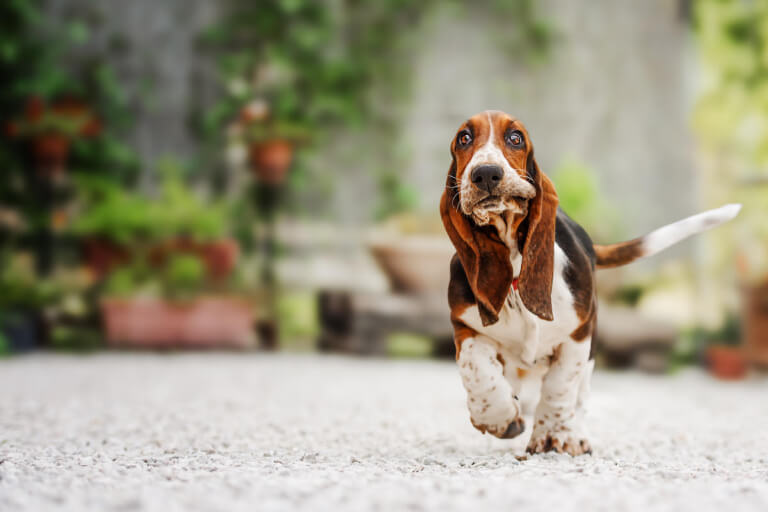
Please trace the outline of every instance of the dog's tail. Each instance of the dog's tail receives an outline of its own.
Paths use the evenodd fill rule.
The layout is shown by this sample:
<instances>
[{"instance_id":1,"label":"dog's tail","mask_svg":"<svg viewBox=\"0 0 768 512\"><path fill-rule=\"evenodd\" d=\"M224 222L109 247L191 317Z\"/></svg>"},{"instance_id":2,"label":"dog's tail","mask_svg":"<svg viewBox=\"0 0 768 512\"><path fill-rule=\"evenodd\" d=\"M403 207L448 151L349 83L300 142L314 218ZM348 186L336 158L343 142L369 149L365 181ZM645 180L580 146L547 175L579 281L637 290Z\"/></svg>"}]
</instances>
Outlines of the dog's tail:
<instances>
[{"instance_id":1,"label":"dog's tail","mask_svg":"<svg viewBox=\"0 0 768 512\"><path fill-rule=\"evenodd\" d=\"M709 210L662 227L642 237L619 243L608 245L594 245L597 268L610 268L624 265L641 258L653 255L693 235L715 227L734 218L740 212L741 204L729 204L716 209Z\"/></svg>"}]
</instances>

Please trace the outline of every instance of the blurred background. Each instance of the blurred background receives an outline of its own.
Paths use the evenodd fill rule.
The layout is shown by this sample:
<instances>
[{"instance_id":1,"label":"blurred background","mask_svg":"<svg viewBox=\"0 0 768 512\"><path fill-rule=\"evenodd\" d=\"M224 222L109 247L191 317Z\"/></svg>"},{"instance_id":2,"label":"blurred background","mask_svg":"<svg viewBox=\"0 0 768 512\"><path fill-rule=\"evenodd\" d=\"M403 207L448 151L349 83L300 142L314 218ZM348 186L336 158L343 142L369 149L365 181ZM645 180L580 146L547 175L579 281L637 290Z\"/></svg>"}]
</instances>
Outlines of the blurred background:
<instances>
[{"instance_id":1,"label":"blurred background","mask_svg":"<svg viewBox=\"0 0 768 512\"><path fill-rule=\"evenodd\" d=\"M6 0L0 7L0 174L0 352L189 349L323 351L394 357L452 357L454 351L445 294L451 248L436 212L449 162L449 144L460 122L482 109L502 109L522 119L531 133L542 169L554 179L564 209L601 244L627 239L696 212L732 201L745 204L741 215L731 224L686 242L649 261L598 275L601 305L597 361L604 366L661 372L692 364L703 364L720 377L739 378L768 359L768 3L742 0L567 1L491 0L484 2L413 0L226 0L132 0Z\"/></svg>"}]
</instances>

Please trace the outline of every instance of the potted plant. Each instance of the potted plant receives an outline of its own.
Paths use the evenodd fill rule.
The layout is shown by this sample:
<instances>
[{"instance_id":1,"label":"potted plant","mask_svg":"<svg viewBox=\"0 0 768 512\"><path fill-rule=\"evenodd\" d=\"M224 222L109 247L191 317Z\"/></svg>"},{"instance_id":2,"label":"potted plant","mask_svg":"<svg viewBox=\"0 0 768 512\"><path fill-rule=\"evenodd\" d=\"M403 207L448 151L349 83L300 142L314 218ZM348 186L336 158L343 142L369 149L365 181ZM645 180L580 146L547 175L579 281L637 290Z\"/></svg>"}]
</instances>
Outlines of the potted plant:
<instances>
[{"instance_id":1,"label":"potted plant","mask_svg":"<svg viewBox=\"0 0 768 512\"><path fill-rule=\"evenodd\" d=\"M239 246L236 241L226 235L229 210L225 202L206 202L199 198L183 182L176 171L166 169L158 194L154 198L127 191L110 181L89 177L78 177L81 199L80 212L70 228L72 233L82 240L85 261L97 276L104 276L113 268L131 261L137 252L144 251L154 265L162 265L170 255L182 253L195 254L201 257L208 276L217 279L226 279L233 271L239 255Z\"/></svg>"},{"instance_id":2,"label":"potted plant","mask_svg":"<svg viewBox=\"0 0 768 512\"><path fill-rule=\"evenodd\" d=\"M101 308L107 343L114 347L153 348L205 347L210 348L249 348L255 345L253 305L249 299L233 291L233 285L214 285L207 280L204 262L196 254L177 254L168 258L160 269L140 261L113 270L106 282Z\"/></svg>"},{"instance_id":3,"label":"potted plant","mask_svg":"<svg viewBox=\"0 0 768 512\"><path fill-rule=\"evenodd\" d=\"M278 185L284 182L288 171L293 160L295 147L303 135L301 126L297 124L283 123L260 123L247 128L249 161L253 173L261 182L271 185Z\"/></svg>"},{"instance_id":4,"label":"potted plant","mask_svg":"<svg viewBox=\"0 0 768 512\"><path fill-rule=\"evenodd\" d=\"M91 137L97 135L101 128L99 121L95 118L86 104L74 98L68 97L61 98L48 105L39 97L33 96L28 99L23 115L8 124L7 131L10 136L25 142L37 172L44 176L51 177L61 173L65 170L70 147L74 140L81 137Z\"/></svg>"},{"instance_id":5,"label":"potted plant","mask_svg":"<svg viewBox=\"0 0 768 512\"><path fill-rule=\"evenodd\" d=\"M693 338L703 349L703 355L705 366L712 375L720 379L729 380L740 379L746 377L748 366L745 351L741 345L742 329L740 319L735 315L729 315L721 327L714 330L698 329L693 332Z\"/></svg>"},{"instance_id":6,"label":"potted plant","mask_svg":"<svg viewBox=\"0 0 768 512\"><path fill-rule=\"evenodd\" d=\"M26 351L44 346L47 336L47 324L45 320L45 308L60 298L61 292L51 280L39 280L35 274L31 259L23 255L17 255L3 263L3 269L0 274L0 335L4 342L4 350L12 352Z\"/></svg>"}]
</instances>

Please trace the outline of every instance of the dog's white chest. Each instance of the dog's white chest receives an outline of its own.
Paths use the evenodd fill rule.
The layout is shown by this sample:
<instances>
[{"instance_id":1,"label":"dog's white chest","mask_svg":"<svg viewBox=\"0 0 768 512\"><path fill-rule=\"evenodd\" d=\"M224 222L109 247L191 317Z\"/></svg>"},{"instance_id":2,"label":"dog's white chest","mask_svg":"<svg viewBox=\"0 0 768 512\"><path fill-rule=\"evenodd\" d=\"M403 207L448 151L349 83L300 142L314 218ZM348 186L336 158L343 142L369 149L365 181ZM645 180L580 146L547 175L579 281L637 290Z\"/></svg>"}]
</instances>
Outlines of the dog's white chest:
<instances>
[{"instance_id":1,"label":"dog's white chest","mask_svg":"<svg viewBox=\"0 0 768 512\"><path fill-rule=\"evenodd\" d=\"M552 291L553 321L543 321L526 309L518 292L512 288L495 324L483 326L477 306L469 307L461 316L461 320L474 330L494 340L504 349L516 354L520 354L521 361L524 365L531 364L531 360L550 353L553 347L565 341L573 330L579 325L579 319L573 307L573 296L563 276L563 271L568 263L566 255L556 244ZM512 260L516 274L519 273L520 258L518 256Z\"/></svg>"}]
</instances>

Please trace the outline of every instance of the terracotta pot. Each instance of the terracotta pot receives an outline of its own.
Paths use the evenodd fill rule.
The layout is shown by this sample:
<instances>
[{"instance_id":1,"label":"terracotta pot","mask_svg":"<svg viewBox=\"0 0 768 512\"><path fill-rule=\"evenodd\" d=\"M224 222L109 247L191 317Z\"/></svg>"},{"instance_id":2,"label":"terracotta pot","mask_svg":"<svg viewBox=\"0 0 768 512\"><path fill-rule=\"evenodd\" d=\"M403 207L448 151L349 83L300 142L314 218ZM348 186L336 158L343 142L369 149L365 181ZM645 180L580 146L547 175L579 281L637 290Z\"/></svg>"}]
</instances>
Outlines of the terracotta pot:
<instances>
[{"instance_id":1,"label":"terracotta pot","mask_svg":"<svg viewBox=\"0 0 768 512\"><path fill-rule=\"evenodd\" d=\"M443 237L409 235L380 239L370 243L369 247L375 259L387 276L393 291L404 293L420 294L445 293L448 287L451 259L455 251L451 244Z\"/></svg>"},{"instance_id":2,"label":"terracotta pot","mask_svg":"<svg viewBox=\"0 0 768 512\"><path fill-rule=\"evenodd\" d=\"M65 170L71 142L70 138L62 134L52 133L47 134L41 134L30 140L31 148L38 172L44 175L49 176L60 174Z\"/></svg>"},{"instance_id":3,"label":"terracotta pot","mask_svg":"<svg viewBox=\"0 0 768 512\"><path fill-rule=\"evenodd\" d=\"M706 353L706 357L709 370L712 375L718 378L726 380L733 380L745 378L747 371L747 364L744 353L740 348L722 345L716 345L708 348Z\"/></svg>"},{"instance_id":4,"label":"terracotta pot","mask_svg":"<svg viewBox=\"0 0 768 512\"><path fill-rule=\"evenodd\" d=\"M206 269L206 274L209 279L220 280L230 276L236 265L239 257L239 243L234 239L225 238L209 242L199 242L184 238L177 238L152 248L149 255L150 262L157 266L162 266L170 255L177 253L195 254L202 259Z\"/></svg>"},{"instance_id":5,"label":"terracotta pot","mask_svg":"<svg viewBox=\"0 0 768 512\"><path fill-rule=\"evenodd\" d=\"M227 278L231 275L237 263L240 251L238 242L234 239L225 238L209 242L200 243L189 239L178 238L156 245L149 250L148 258L151 264L158 267L164 265L170 255L174 253L190 253L198 255L203 261L206 268L206 274L209 279L220 280ZM131 249L105 239L94 238L83 241L83 255L85 263L97 278L102 278L116 266L129 262L132 258Z\"/></svg>"},{"instance_id":6,"label":"terracotta pot","mask_svg":"<svg viewBox=\"0 0 768 512\"><path fill-rule=\"evenodd\" d=\"M98 280L103 277L117 265L127 263L130 259L130 255L127 249L105 239L94 238L83 240L83 255L86 265Z\"/></svg>"},{"instance_id":7,"label":"terracotta pot","mask_svg":"<svg viewBox=\"0 0 768 512\"><path fill-rule=\"evenodd\" d=\"M236 265L239 255L239 245L237 241L233 239L223 239L203 244L199 248L199 253L206 266L209 277L216 279L223 279L230 276Z\"/></svg>"},{"instance_id":8,"label":"terracotta pot","mask_svg":"<svg viewBox=\"0 0 768 512\"><path fill-rule=\"evenodd\" d=\"M762 366L768 366L768 282L757 286L745 287L743 294L743 339L747 358L750 362Z\"/></svg>"},{"instance_id":9,"label":"terracotta pot","mask_svg":"<svg viewBox=\"0 0 768 512\"><path fill-rule=\"evenodd\" d=\"M249 157L251 166L254 173L258 179L265 183L273 185L282 184L293 160L294 146L292 142L282 139L273 139L264 141L252 143L249 148Z\"/></svg>"},{"instance_id":10,"label":"terracotta pot","mask_svg":"<svg viewBox=\"0 0 768 512\"><path fill-rule=\"evenodd\" d=\"M225 297L203 297L188 303L174 303L159 299L140 298L118 299L107 299L102 302L101 308L108 345L115 347L150 348L177 348L181 347L216 348L248 348L254 346L256 337L253 330L254 318L252 305L248 302L237 298Z\"/></svg>"}]
</instances>

